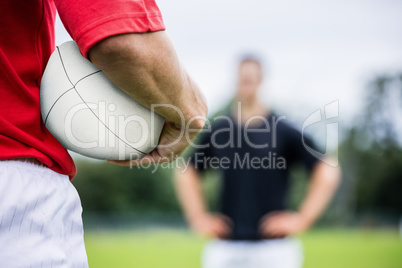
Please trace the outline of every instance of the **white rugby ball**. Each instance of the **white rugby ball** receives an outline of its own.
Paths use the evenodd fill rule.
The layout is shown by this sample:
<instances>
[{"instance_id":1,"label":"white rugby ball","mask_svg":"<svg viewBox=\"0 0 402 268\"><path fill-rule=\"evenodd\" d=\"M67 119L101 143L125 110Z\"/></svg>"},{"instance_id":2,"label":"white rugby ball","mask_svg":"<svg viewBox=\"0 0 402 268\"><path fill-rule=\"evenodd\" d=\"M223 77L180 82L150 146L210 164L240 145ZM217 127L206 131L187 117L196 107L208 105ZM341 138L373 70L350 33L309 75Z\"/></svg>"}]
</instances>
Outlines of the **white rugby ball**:
<instances>
[{"instance_id":1,"label":"white rugby ball","mask_svg":"<svg viewBox=\"0 0 402 268\"><path fill-rule=\"evenodd\" d=\"M92 158L112 160L121 160L138 159L153 150L157 145L165 121L163 117L138 103L111 82L102 71L82 56L75 42L69 41L56 48L49 60L41 81L40 93L42 118L46 127L59 142L67 149Z\"/></svg>"}]
</instances>

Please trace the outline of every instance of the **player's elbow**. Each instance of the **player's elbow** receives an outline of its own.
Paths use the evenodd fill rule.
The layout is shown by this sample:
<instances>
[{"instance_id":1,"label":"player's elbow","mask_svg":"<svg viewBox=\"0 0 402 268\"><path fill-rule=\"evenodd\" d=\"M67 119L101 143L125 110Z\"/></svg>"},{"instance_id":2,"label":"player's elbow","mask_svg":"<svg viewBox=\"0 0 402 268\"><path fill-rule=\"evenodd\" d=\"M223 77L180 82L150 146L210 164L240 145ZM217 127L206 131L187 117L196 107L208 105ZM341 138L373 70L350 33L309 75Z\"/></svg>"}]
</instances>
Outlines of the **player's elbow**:
<instances>
[{"instance_id":1,"label":"player's elbow","mask_svg":"<svg viewBox=\"0 0 402 268\"><path fill-rule=\"evenodd\" d=\"M328 158L326 158L325 161L319 162L319 163L315 170L317 177L325 181L326 184L331 185L331 187L336 188L338 187L341 181L341 169L339 165L335 165L334 159Z\"/></svg>"},{"instance_id":2,"label":"player's elbow","mask_svg":"<svg viewBox=\"0 0 402 268\"><path fill-rule=\"evenodd\" d=\"M154 53L147 44L147 38L141 36L145 34L130 34L115 35L100 41L91 48L88 55L92 63L102 69L117 68L146 68L151 69L151 65L153 60Z\"/></svg>"}]
</instances>

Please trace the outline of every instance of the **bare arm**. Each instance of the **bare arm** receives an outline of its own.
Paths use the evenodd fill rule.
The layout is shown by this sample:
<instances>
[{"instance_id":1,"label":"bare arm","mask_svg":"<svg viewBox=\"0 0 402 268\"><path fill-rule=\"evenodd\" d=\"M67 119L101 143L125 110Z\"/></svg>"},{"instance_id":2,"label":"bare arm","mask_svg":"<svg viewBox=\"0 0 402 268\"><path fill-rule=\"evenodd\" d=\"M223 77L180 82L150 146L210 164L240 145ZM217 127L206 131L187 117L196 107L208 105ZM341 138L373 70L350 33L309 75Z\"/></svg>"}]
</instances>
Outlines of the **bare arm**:
<instances>
[{"instance_id":1,"label":"bare arm","mask_svg":"<svg viewBox=\"0 0 402 268\"><path fill-rule=\"evenodd\" d=\"M176 170L175 175L176 179L175 182L178 198L187 220L194 231L202 235L209 237L224 237L228 235L230 231L230 220L222 215L214 215L209 213L206 207L201 185L201 179L197 170L191 165L186 169L184 168Z\"/></svg>"},{"instance_id":2,"label":"bare arm","mask_svg":"<svg viewBox=\"0 0 402 268\"><path fill-rule=\"evenodd\" d=\"M206 107L205 100L195 84L181 65L179 61L173 46L168 36L164 31L159 32L145 33L135 33L112 36L96 44L89 52L90 60L101 69L115 84L140 103L149 108L154 104L166 103L171 104L180 109L183 112L186 122L193 116L206 114ZM173 109L166 107L159 107L156 111L170 121L180 126L181 123L179 114ZM202 128L204 122L199 122L199 127Z\"/></svg>"},{"instance_id":3,"label":"bare arm","mask_svg":"<svg viewBox=\"0 0 402 268\"><path fill-rule=\"evenodd\" d=\"M297 213L283 212L278 212L267 215L263 220L261 226L261 230L265 235L274 236L285 236L299 233L307 229L318 219L332 198L340 182L340 171L339 167L333 167L323 162L319 162L314 169L311 176L311 180L307 194Z\"/></svg>"},{"instance_id":4,"label":"bare arm","mask_svg":"<svg viewBox=\"0 0 402 268\"><path fill-rule=\"evenodd\" d=\"M200 118L205 116L207 112L205 100L198 88L181 65L171 42L167 34L163 31L148 33L132 33L113 36L102 40L89 50L89 59L104 72L110 80L134 99L150 109L153 104L168 104L177 108L180 112L170 107L162 106L156 108L155 111L166 118L167 122L163 131L160 143L167 144L180 136L181 131L185 131L185 125L196 131L189 132L190 139L194 138L199 130L204 126L204 120ZM167 156L171 154L179 154L188 146L188 141L183 138L172 148L156 151L146 157L153 158ZM196 116L200 117L192 120Z\"/></svg>"},{"instance_id":5,"label":"bare arm","mask_svg":"<svg viewBox=\"0 0 402 268\"><path fill-rule=\"evenodd\" d=\"M334 194L340 182L340 168L330 166L326 163L320 162L315 168L312 174L311 181L309 187L308 192L304 200L299 209L299 213L301 213L306 222L308 226L312 225L319 217L327 206Z\"/></svg>"}]
</instances>

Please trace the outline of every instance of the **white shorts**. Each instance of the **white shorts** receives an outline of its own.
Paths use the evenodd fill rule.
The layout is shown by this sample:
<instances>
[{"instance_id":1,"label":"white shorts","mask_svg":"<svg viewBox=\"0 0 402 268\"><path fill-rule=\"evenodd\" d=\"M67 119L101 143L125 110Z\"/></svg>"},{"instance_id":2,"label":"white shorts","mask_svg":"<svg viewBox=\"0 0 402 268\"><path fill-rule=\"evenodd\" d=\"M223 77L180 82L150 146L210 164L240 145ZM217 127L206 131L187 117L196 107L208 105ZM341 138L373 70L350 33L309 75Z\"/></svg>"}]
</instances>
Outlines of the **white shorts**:
<instances>
[{"instance_id":1,"label":"white shorts","mask_svg":"<svg viewBox=\"0 0 402 268\"><path fill-rule=\"evenodd\" d=\"M10 268L48 268L77 268L88 267L83 237L83 230L81 214L82 212L81 203L77 192L69 180L68 176L59 174L47 168L31 163L12 160L8 161L0 161L0 266Z\"/></svg>"},{"instance_id":2,"label":"white shorts","mask_svg":"<svg viewBox=\"0 0 402 268\"><path fill-rule=\"evenodd\" d=\"M202 267L205 268L298 268L302 267L303 261L303 252L301 243L298 239L292 238L287 238L285 239L277 239L257 241L236 241L214 240L208 243L204 249L202 260Z\"/></svg>"}]
</instances>

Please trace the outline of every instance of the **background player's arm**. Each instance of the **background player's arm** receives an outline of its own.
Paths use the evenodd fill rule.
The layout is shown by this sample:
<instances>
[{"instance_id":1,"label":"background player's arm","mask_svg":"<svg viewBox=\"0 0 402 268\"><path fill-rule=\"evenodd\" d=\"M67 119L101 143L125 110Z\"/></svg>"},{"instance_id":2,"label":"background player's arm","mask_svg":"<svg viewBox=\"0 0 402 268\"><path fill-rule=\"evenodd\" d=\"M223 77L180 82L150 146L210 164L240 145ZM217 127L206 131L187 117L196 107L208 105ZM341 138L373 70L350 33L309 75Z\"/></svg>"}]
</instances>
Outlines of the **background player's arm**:
<instances>
[{"instance_id":1,"label":"background player's arm","mask_svg":"<svg viewBox=\"0 0 402 268\"><path fill-rule=\"evenodd\" d=\"M263 219L260 227L263 234L269 236L278 236L278 237L291 235L299 233L309 228L319 217L332 198L340 182L340 171L339 167L333 167L323 162L318 162L313 170L307 194L300 207L298 212L276 212L266 215Z\"/></svg>"},{"instance_id":2,"label":"background player's arm","mask_svg":"<svg viewBox=\"0 0 402 268\"><path fill-rule=\"evenodd\" d=\"M204 196L202 191L200 174L198 172L191 164L186 168L176 169L176 180L175 181L176 189L179 200L187 220L194 231L201 235L209 237L218 237L223 238L229 235L230 231L230 220L222 215L208 213L205 203Z\"/></svg>"},{"instance_id":3,"label":"background player's arm","mask_svg":"<svg viewBox=\"0 0 402 268\"><path fill-rule=\"evenodd\" d=\"M134 99L148 108L153 104L170 104L177 108L182 114L171 108L163 106L156 108L155 111L165 117L167 121L160 140L160 144L169 144L180 136L181 132L184 128L184 124L188 124L192 130L201 130L204 124L204 120L198 116L204 117L207 112L206 102L198 88L182 66L179 61L174 48L168 36L164 31L148 33L132 33L112 36L101 41L91 48L88 55L93 64L99 67L108 77L114 83ZM175 146L156 150L147 156L150 160L162 157L181 154L188 144L184 136ZM188 136L193 139L198 131L190 131ZM129 164L129 162L115 162L118 163Z\"/></svg>"}]
</instances>

